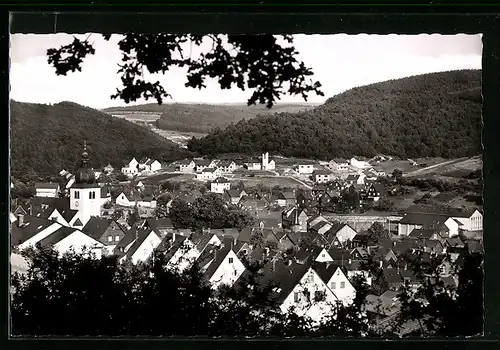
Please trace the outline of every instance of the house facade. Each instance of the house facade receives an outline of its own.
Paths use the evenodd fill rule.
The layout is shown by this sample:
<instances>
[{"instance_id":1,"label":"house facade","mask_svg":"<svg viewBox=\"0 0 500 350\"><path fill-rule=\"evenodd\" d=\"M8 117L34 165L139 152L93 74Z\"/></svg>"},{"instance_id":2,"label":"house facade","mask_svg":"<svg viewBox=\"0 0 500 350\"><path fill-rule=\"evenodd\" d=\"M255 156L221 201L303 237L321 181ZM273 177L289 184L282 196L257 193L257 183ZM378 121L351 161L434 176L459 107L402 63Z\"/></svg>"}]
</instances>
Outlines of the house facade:
<instances>
[{"instance_id":1,"label":"house facade","mask_svg":"<svg viewBox=\"0 0 500 350\"><path fill-rule=\"evenodd\" d=\"M299 174L312 174L314 170L314 165L311 163L305 163L303 164L298 164L297 168L296 168Z\"/></svg>"},{"instance_id":2,"label":"house facade","mask_svg":"<svg viewBox=\"0 0 500 350\"><path fill-rule=\"evenodd\" d=\"M347 160L343 159L333 159L327 164L328 168L336 172L347 172L349 169L349 163Z\"/></svg>"},{"instance_id":3,"label":"house facade","mask_svg":"<svg viewBox=\"0 0 500 350\"><path fill-rule=\"evenodd\" d=\"M196 165L194 161L189 159L184 160L180 161L176 164L176 171L182 172L191 173L195 172Z\"/></svg>"},{"instance_id":4,"label":"house facade","mask_svg":"<svg viewBox=\"0 0 500 350\"><path fill-rule=\"evenodd\" d=\"M313 178L313 180L317 183L327 183L331 181L332 179L332 173L326 170L314 170L312 174Z\"/></svg>"},{"instance_id":5,"label":"house facade","mask_svg":"<svg viewBox=\"0 0 500 350\"><path fill-rule=\"evenodd\" d=\"M210 184L212 193L217 193L222 194L226 192L224 191L230 190L230 181L225 178L221 177L218 177Z\"/></svg>"},{"instance_id":6,"label":"house facade","mask_svg":"<svg viewBox=\"0 0 500 350\"><path fill-rule=\"evenodd\" d=\"M35 186L36 193L35 196L38 197L43 197L56 198L59 196L60 188L59 184L55 183L36 183Z\"/></svg>"},{"instance_id":7,"label":"house facade","mask_svg":"<svg viewBox=\"0 0 500 350\"><path fill-rule=\"evenodd\" d=\"M196 175L197 180L204 181L213 181L218 177L222 175L221 171L217 168L204 168L201 172Z\"/></svg>"}]
</instances>

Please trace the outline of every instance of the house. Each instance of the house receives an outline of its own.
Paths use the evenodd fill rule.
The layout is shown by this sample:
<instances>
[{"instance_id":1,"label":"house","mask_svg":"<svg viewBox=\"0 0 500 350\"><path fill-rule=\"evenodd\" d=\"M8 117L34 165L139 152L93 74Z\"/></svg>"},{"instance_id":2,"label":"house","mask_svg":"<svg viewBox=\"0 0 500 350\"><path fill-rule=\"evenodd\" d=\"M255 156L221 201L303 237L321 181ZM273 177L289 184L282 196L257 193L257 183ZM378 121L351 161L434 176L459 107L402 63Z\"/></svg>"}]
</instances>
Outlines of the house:
<instances>
[{"instance_id":1,"label":"house","mask_svg":"<svg viewBox=\"0 0 500 350\"><path fill-rule=\"evenodd\" d=\"M364 198L372 201L376 202L385 195L385 188L383 184L377 183L370 183L364 192Z\"/></svg>"},{"instance_id":2,"label":"house","mask_svg":"<svg viewBox=\"0 0 500 350\"><path fill-rule=\"evenodd\" d=\"M121 192L116 199L116 204L121 206L130 207L135 207L135 206L139 207L155 209L157 205L156 199L151 196L142 196L136 189L131 189L133 190Z\"/></svg>"},{"instance_id":3,"label":"house","mask_svg":"<svg viewBox=\"0 0 500 350\"><path fill-rule=\"evenodd\" d=\"M186 160L182 160L176 163L175 167L176 171L181 172L191 173L195 171L196 165L196 163L191 159L184 159Z\"/></svg>"},{"instance_id":4,"label":"house","mask_svg":"<svg viewBox=\"0 0 500 350\"><path fill-rule=\"evenodd\" d=\"M274 230L273 228L273 233L277 240L278 244L278 249L282 251L286 251L295 247L295 243L292 239L288 234L288 232L283 230L284 229L276 228Z\"/></svg>"},{"instance_id":5,"label":"house","mask_svg":"<svg viewBox=\"0 0 500 350\"><path fill-rule=\"evenodd\" d=\"M336 159L332 159L327 165L330 170L337 172L345 172L349 170L349 163L347 160L338 158Z\"/></svg>"},{"instance_id":6,"label":"house","mask_svg":"<svg viewBox=\"0 0 500 350\"><path fill-rule=\"evenodd\" d=\"M349 175L348 175L345 181L348 185L364 185L366 176L365 174L351 174Z\"/></svg>"},{"instance_id":7,"label":"house","mask_svg":"<svg viewBox=\"0 0 500 350\"><path fill-rule=\"evenodd\" d=\"M264 170L275 170L275 162L272 158L270 161L269 157L269 153L267 152L261 155L261 169Z\"/></svg>"},{"instance_id":8,"label":"house","mask_svg":"<svg viewBox=\"0 0 500 350\"><path fill-rule=\"evenodd\" d=\"M341 265L335 263L329 262L318 262L314 264L314 269L329 288L342 303L346 306L352 304L356 295L356 291L352 284L347 277L347 273Z\"/></svg>"},{"instance_id":9,"label":"house","mask_svg":"<svg viewBox=\"0 0 500 350\"><path fill-rule=\"evenodd\" d=\"M310 207L314 205L315 200L311 192L309 191L299 191L297 195L296 194L296 199L298 206L302 208L306 208Z\"/></svg>"},{"instance_id":10,"label":"house","mask_svg":"<svg viewBox=\"0 0 500 350\"><path fill-rule=\"evenodd\" d=\"M261 290L265 288L272 288L269 298L270 303L283 313L293 312L299 316L303 316L310 317L314 323L320 322L325 317L331 315L338 299L321 278L312 268L309 264L300 265L290 260L285 262L274 259L264 266L255 277L255 284L251 286L248 269L237 282L236 285L245 285L251 289L257 288Z\"/></svg>"},{"instance_id":11,"label":"house","mask_svg":"<svg viewBox=\"0 0 500 350\"><path fill-rule=\"evenodd\" d=\"M364 161L358 160L354 157L350 159L350 165L354 167L360 169L364 169L369 168L372 166L366 161Z\"/></svg>"},{"instance_id":12,"label":"house","mask_svg":"<svg viewBox=\"0 0 500 350\"><path fill-rule=\"evenodd\" d=\"M406 213L398 224L398 236L409 236L414 229L431 229L438 230L442 237L454 237L458 235L460 222L450 217L439 214L421 213Z\"/></svg>"},{"instance_id":13,"label":"house","mask_svg":"<svg viewBox=\"0 0 500 350\"><path fill-rule=\"evenodd\" d=\"M203 272L203 278L209 282L213 289L217 289L223 285L231 287L238 280L245 270L245 267L239 258L233 248L234 241L228 240L224 240L222 244L218 246L212 246L206 249L197 260Z\"/></svg>"},{"instance_id":14,"label":"house","mask_svg":"<svg viewBox=\"0 0 500 350\"><path fill-rule=\"evenodd\" d=\"M335 239L342 245L353 240L354 237L359 234L349 225L344 223L333 223L330 227L324 234L326 238L330 244L334 244Z\"/></svg>"},{"instance_id":15,"label":"house","mask_svg":"<svg viewBox=\"0 0 500 350\"><path fill-rule=\"evenodd\" d=\"M369 236L366 234L362 234L358 233L352 238L351 243L351 248L362 247L368 247L369 243Z\"/></svg>"},{"instance_id":16,"label":"house","mask_svg":"<svg viewBox=\"0 0 500 350\"><path fill-rule=\"evenodd\" d=\"M282 227L285 229L290 229L295 232L303 232L307 231L307 221L309 218L305 211L296 207L293 207L289 209L282 212Z\"/></svg>"},{"instance_id":17,"label":"house","mask_svg":"<svg viewBox=\"0 0 500 350\"><path fill-rule=\"evenodd\" d=\"M214 181L216 178L221 176L221 171L217 168L213 167L208 167L203 169L200 173L197 173L196 178L197 180L206 181Z\"/></svg>"},{"instance_id":18,"label":"house","mask_svg":"<svg viewBox=\"0 0 500 350\"><path fill-rule=\"evenodd\" d=\"M314 170L312 174L313 178L313 180L317 183L326 183L330 182L332 177L332 173L330 171L326 170Z\"/></svg>"},{"instance_id":19,"label":"house","mask_svg":"<svg viewBox=\"0 0 500 350\"><path fill-rule=\"evenodd\" d=\"M479 210L475 209L469 209L447 208L449 209L441 208L437 209L433 207L416 205L407 209L407 214L428 214L439 215L447 217L450 217L455 220L459 223L459 229L465 231L482 231L483 225L483 215Z\"/></svg>"},{"instance_id":20,"label":"house","mask_svg":"<svg viewBox=\"0 0 500 350\"><path fill-rule=\"evenodd\" d=\"M295 192L293 191L283 191L278 194L276 202L278 206L284 207L288 206L295 205L297 201L295 196Z\"/></svg>"},{"instance_id":21,"label":"house","mask_svg":"<svg viewBox=\"0 0 500 350\"><path fill-rule=\"evenodd\" d=\"M104 173L107 175L111 174L114 170L114 168L109 162L108 165L106 165L103 169Z\"/></svg>"},{"instance_id":22,"label":"house","mask_svg":"<svg viewBox=\"0 0 500 350\"><path fill-rule=\"evenodd\" d=\"M104 244L86 234L80 230L70 227L60 226L58 229L46 237L37 242L37 245L44 247L50 247L56 251L61 256L67 253L73 252L77 254L90 254L95 258L100 259L104 248Z\"/></svg>"},{"instance_id":23,"label":"house","mask_svg":"<svg viewBox=\"0 0 500 350\"><path fill-rule=\"evenodd\" d=\"M230 190L230 181L223 177L218 177L210 184L211 188L211 192L214 193L224 194L226 190L227 191Z\"/></svg>"},{"instance_id":24,"label":"house","mask_svg":"<svg viewBox=\"0 0 500 350\"><path fill-rule=\"evenodd\" d=\"M161 233L159 234L163 237L168 233L174 231L174 227L172 222L170 218L166 217L168 218L161 218L157 219L153 218L148 218L144 221L142 225L143 227L147 227L153 229L155 229ZM179 230L176 231L179 232ZM189 233L188 236L190 235Z\"/></svg>"},{"instance_id":25,"label":"house","mask_svg":"<svg viewBox=\"0 0 500 350\"><path fill-rule=\"evenodd\" d=\"M297 252L294 257L296 262L300 264L304 264L310 262L331 262L334 260L329 253L326 248L319 246L311 244L303 244Z\"/></svg>"},{"instance_id":26,"label":"house","mask_svg":"<svg viewBox=\"0 0 500 350\"><path fill-rule=\"evenodd\" d=\"M31 215L55 221L64 226L74 226L79 228L83 227L83 223L81 221L78 210L71 209L71 202L64 198L39 197L35 197L30 200L29 214Z\"/></svg>"},{"instance_id":27,"label":"house","mask_svg":"<svg viewBox=\"0 0 500 350\"><path fill-rule=\"evenodd\" d=\"M244 167L248 170L262 170L262 161L258 159L249 159L244 163Z\"/></svg>"},{"instance_id":28,"label":"house","mask_svg":"<svg viewBox=\"0 0 500 350\"><path fill-rule=\"evenodd\" d=\"M156 160L155 160L148 158L142 158L138 163L138 167L139 171L144 172L153 172L157 171L161 169L161 163Z\"/></svg>"},{"instance_id":29,"label":"house","mask_svg":"<svg viewBox=\"0 0 500 350\"><path fill-rule=\"evenodd\" d=\"M226 160L222 160L224 161L220 161L217 165L217 167L221 172L223 174L229 174L234 172L238 167L234 161Z\"/></svg>"},{"instance_id":30,"label":"house","mask_svg":"<svg viewBox=\"0 0 500 350\"><path fill-rule=\"evenodd\" d=\"M132 236L133 240L128 249L124 250L120 257L119 261L122 263L126 261L131 261L135 265L139 263L147 261L162 241L160 233L154 229L146 228L148 227L141 228L134 224L127 234L123 239L130 240L130 236ZM121 248L123 245L120 245Z\"/></svg>"},{"instance_id":31,"label":"house","mask_svg":"<svg viewBox=\"0 0 500 350\"><path fill-rule=\"evenodd\" d=\"M244 190L232 189L228 189L230 190L226 190L224 195L226 199L226 201L230 203L235 205L239 203L242 198L247 195L245 191Z\"/></svg>"},{"instance_id":32,"label":"house","mask_svg":"<svg viewBox=\"0 0 500 350\"><path fill-rule=\"evenodd\" d=\"M36 183L35 186L36 193L35 196L38 197L44 197L55 198L59 197L60 187L58 183Z\"/></svg>"},{"instance_id":33,"label":"house","mask_svg":"<svg viewBox=\"0 0 500 350\"><path fill-rule=\"evenodd\" d=\"M135 159L137 158L133 158L128 164L121 169L122 173L130 178L131 178L139 174L139 167L138 169L139 162Z\"/></svg>"},{"instance_id":34,"label":"house","mask_svg":"<svg viewBox=\"0 0 500 350\"><path fill-rule=\"evenodd\" d=\"M52 220L34 216L18 214L15 222L10 225L11 246L22 250L30 247L34 247L37 243L62 227L62 225Z\"/></svg>"},{"instance_id":35,"label":"house","mask_svg":"<svg viewBox=\"0 0 500 350\"><path fill-rule=\"evenodd\" d=\"M116 221L97 217L92 217L84 226L81 231L83 232L92 238L100 242L106 246L110 246L107 251L111 252L119 241L121 241L126 234L127 230L119 224Z\"/></svg>"},{"instance_id":36,"label":"house","mask_svg":"<svg viewBox=\"0 0 500 350\"><path fill-rule=\"evenodd\" d=\"M364 305L364 310L368 316L373 321L377 328L383 330L385 324L391 321L400 314L401 310L401 303L398 297L398 292L392 291L387 291L379 296L371 294L367 295L365 304Z\"/></svg>"},{"instance_id":37,"label":"house","mask_svg":"<svg viewBox=\"0 0 500 350\"><path fill-rule=\"evenodd\" d=\"M312 226L310 224L309 229L309 230L314 233L321 234L319 235L324 235L329 230L333 227L332 224L326 221L321 221Z\"/></svg>"},{"instance_id":38,"label":"house","mask_svg":"<svg viewBox=\"0 0 500 350\"><path fill-rule=\"evenodd\" d=\"M308 220L308 229L312 227L321 222L329 222L326 218L321 215L318 215L314 216L309 219Z\"/></svg>"},{"instance_id":39,"label":"house","mask_svg":"<svg viewBox=\"0 0 500 350\"><path fill-rule=\"evenodd\" d=\"M204 169L209 168L214 168L216 167L216 163L214 160L202 159L200 160L196 160L195 163L195 170L198 174L199 173L203 172Z\"/></svg>"},{"instance_id":40,"label":"house","mask_svg":"<svg viewBox=\"0 0 500 350\"><path fill-rule=\"evenodd\" d=\"M308 175L313 173L314 169L314 164L312 163L302 163L297 165L296 170L297 170L299 174L306 174Z\"/></svg>"}]
</instances>

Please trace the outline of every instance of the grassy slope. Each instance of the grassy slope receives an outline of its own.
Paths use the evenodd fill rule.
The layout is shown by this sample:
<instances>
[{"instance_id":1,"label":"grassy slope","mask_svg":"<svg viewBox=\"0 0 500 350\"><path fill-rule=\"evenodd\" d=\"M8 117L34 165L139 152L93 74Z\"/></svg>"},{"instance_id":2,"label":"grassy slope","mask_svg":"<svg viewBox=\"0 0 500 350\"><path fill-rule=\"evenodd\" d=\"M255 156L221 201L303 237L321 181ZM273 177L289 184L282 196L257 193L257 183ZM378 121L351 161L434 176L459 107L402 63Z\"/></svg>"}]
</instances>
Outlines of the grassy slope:
<instances>
[{"instance_id":1,"label":"grassy slope","mask_svg":"<svg viewBox=\"0 0 500 350\"><path fill-rule=\"evenodd\" d=\"M451 158L478 155L481 150L480 136L481 132L481 72L468 70L428 74L373 84L352 89L327 100L325 104L301 113L285 113L241 122L222 131L214 132L197 142L191 143L191 149L205 153L256 153L267 151L287 156L326 159L334 157L371 156L378 154L387 154L403 157L436 157Z\"/></svg>"},{"instance_id":2,"label":"grassy slope","mask_svg":"<svg viewBox=\"0 0 500 350\"><path fill-rule=\"evenodd\" d=\"M80 157L84 140L87 140L92 163L95 168L103 166L110 162L115 166L120 166L134 157L150 156L163 161L178 159L184 156L187 152L148 129L119 118L114 118L105 113L70 102L63 102L52 106L41 104L22 103L11 101L11 171L13 176L20 178L54 175L62 169L73 170Z\"/></svg>"}]
</instances>

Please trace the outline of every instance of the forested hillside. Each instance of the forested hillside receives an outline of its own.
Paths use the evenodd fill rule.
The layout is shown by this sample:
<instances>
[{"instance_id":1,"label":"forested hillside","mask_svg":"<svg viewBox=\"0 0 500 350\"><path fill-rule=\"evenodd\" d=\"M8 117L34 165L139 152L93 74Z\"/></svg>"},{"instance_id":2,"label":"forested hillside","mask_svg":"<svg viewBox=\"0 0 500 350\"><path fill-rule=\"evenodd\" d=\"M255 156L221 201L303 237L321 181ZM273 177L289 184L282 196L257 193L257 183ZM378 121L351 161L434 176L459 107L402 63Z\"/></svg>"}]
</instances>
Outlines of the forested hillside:
<instances>
[{"instance_id":1,"label":"forested hillside","mask_svg":"<svg viewBox=\"0 0 500 350\"><path fill-rule=\"evenodd\" d=\"M113 117L93 109L69 102L63 102L53 105L25 103L11 101L10 113L11 123L11 175L20 179L31 179L54 175L63 169L72 171L80 158L84 141L86 139L93 167L98 168L104 166L110 162L114 166L120 166L134 157L139 158L144 156L153 157L163 161L178 159L184 157L187 151L181 149L174 144L146 128L134 124L123 119Z\"/></svg>"},{"instance_id":2,"label":"forested hillside","mask_svg":"<svg viewBox=\"0 0 500 350\"><path fill-rule=\"evenodd\" d=\"M156 124L159 129L189 132L207 133L218 127L223 128L232 123L235 123L245 119L251 119L260 114L269 114L283 112L300 112L314 107L316 105L304 104L279 104L268 110L264 105L251 106L241 105L232 105L184 104L174 104L148 104L136 106L118 107L108 108L104 110L109 113L118 112L137 112L162 113Z\"/></svg>"},{"instance_id":3,"label":"forested hillside","mask_svg":"<svg viewBox=\"0 0 500 350\"><path fill-rule=\"evenodd\" d=\"M358 87L328 99L323 105L301 113L282 113L270 116L261 116L251 120L243 120L224 129L218 129L201 139L194 139L189 142L189 149L203 154L242 153L252 154L267 151L288 156L327 159L334 157L371 156L378 154L387 154L403 157L423 157L428 156L450 158L476 155L481 152L481 70L464 70L421 75Z\"/></svg>"}]
</instances>

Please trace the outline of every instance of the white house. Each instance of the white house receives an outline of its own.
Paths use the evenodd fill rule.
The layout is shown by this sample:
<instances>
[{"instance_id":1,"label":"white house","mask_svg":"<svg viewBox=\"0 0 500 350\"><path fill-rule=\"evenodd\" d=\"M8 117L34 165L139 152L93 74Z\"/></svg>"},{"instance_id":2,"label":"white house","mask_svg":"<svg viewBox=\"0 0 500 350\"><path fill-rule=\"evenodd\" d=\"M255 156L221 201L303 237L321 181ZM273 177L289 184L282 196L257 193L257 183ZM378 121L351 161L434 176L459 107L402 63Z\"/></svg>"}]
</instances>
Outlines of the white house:
<instances>
[{"instance_id":1,"label":"white house","mask_svg":"<svg viewBox=\"0 0 500 350\"><path fill-rule=\"evenodd\" d=\"M129 164L121 169L123 174L127 175L130 178L134 176L139 174L139 170L138 168L139 162L135 159L137 158L133 158L129 163Z\"/></svg>"},{"instance_id":2,"label":"white house","mask_svg":"<svg viewBox=\"0 0 500 350\"><path fill-rule=\"evenodd\" d=\"M176 165L176 171L183 172L191 173L195 171L196 165L194 161L190 159L184 159L186 160L179 161Z\"/></svg>"},{"instance_id":3,"label":"white house","mask_svg":"<svg viewBox=\"0 0 500 350\"><path fill-rule=\"evenodd\" d=\"M333 159L327 165L330 170L337 172L345 172L349 170L349 163L347 160L343 159Z\"/></svg>"},{"instance_id":4,"label":"white house","mask_svg":"<svg viewBox=\"0 0 500 350\"><path fill-rule=\"evenodd\" d=\"M201 173L197 173L196 176L197 180L204 181L212 181L221 176L222 175L220 170L216 168L204 168Z\"/></svg>"},{"instance_id":5,"label":"white house","mask_svg":"<svg viewBox=\"0 0 500 350\"><path fill-rule=\"evenodd\" d=\"M120 258L119 262L131 261L135 265L141 262L144 262L149 259L152 255L154 251L160 244L162 240L160 234L156 230L148 228L139 228L134 225L131 229L131 233L135 235L135 238L133 242L127 250L125 254Z\"/></svg>"},{"instance_id":6,"label":"white house","mask_svg":"<svg viewBox=\"0 0 500 350\"><path fill-rule=\"evenodd\" d=\"M137 166L139 171L144 172L153 172L157 171L161 169L161 163L158 161L153 159L147 158L143 158L138 164Z\"/></svg>"},{"instance_id":7,"label":"white house","mask_svg":"<svg viewBox=\"0 0 500 350\"><path fill-rule=\"evenodd\" d=\"M217 289L221 286L224 285L231 287L238 280L245 270L245 267L234 251L232 246L227 243L218 247L214 247L213 250L206 251L206 259L201 258L203 266L201 266L204 273L204 277L209 281L212 288Z\"/></svg>"},{"instance_id":8,"label":"white house","mask_svg":"<svg viewBox=\"0 0 500 350\"><path fill-rule=\"evenodd\" d=\"M460 229L466 231L479 231L483 230L483 215L477 209L472 211L465 211L462 213L454 213L452 217L456 221L460 222Z\"/></svg>"},{"instance_id":9,"label":"white house","mask_svg":"<svg viewBox=\"0 0 500 350\"><path fill-rule=\"evenodd\" d=\"M306 316L311 318L313 322L319 322L325 317L331 315L334 311L338 299L318 274L310 266L293 287L279 307L285 313L290 311L295 313L300 316ZM291 275L295 274L292 269ZM322 307L312 307L317 305Z\"/></svg>"},{"instance_id":10,"label":"white house","mask_svg":"<svg viewBox=\"0 0 500 350\"><path fill-rule=\"evenodd\" d=\"M347 184L352 185L356 185L354 184L360 185L364 185L365 183L366 175L361 173L362 174L351 174L347 176L346 180L345 180Z\"/></svg>"},{"instance_id":11,"label":"white house","mask_svg":"<svg viewBox=\"0 0 500 350\"><path fill-rule=\"evenodd\" d=\"M329 242L332 242L334 237L342 244L348 241L352 241L353 239L357 234L357 232L347 224L340 224L342 225L337 225L331 228L325 235L326 235Z\"/></svg>"},{"instance_id":12,"label":"white house","mask_svg":"<svg viewBox=\"0 0 500 350\"><path fill-rule=\"evenodd\" d=\"M312 174L314 170L314 165L311 163L304 163L302 164L298 164L297 168L296 168L299 174Z\"/></svg>"},{"instance_id":13,"label":"white house","mask_svg":"<svg viewBox=\"0 0 500 350\"><path fill-rule=\"evenodd\" d=\"M195 171L198 173L200 173L204 171L204 169L209 168L215 168L216 166L216 161L214 160L202 159L200 160L196 160L195 163Z\"/></svg>"},{"instance_id":14,"label":"white house","mask_svg":"<svg viewBox=\"0 0 500 350\"><path fill-rule=\"evenodd\" d=\"M404 215L398 224L398 236L408 236L415 229L436 229L441 233L445 233L450 238L458 236L459 232L460 222L449 216L445 216L441 214L423 213L409 213Z\"/></svg>"},{"instance_id":15,"label":"white house","mask_svg":"<svg viewBox=\"0 0 500 350\"><path fill-rule=\"evenodd\" d=\"M11 225L11 244L21 250L31 247L34 247L39 242L63 226L62 225L51 220L34 216L30 216L19 214L15 223L16 224Z\"/></svg>"},{"instance_id":16,"label":"white house","mask_svg":"<svg viewBox=\"0 0 500 350\"><path fill-rule=\"evenodd\" d=\"M372 166L366 161L360 161L353 157L353 158L350 159L350 165L354 167L360 169L364 169L369 168Z\"/></svg>"},{"instance_id":17,"label":"white house","mask_svg":"<svg viewBox=\"0 0 500 350\"><path fill-rule=\"evenodd\" d=\"M314 170L312 174L313 176L313 180L317 183L327 183L331 181L332 179L332 175L333 175L330 171L324 170Z\"/></svg>"},{"instance_id":18,"label":"white house","mask_svg":"<svg viewBox=\"0 0 500 350\"><path fill-rule=\"evenodd\" d=\"M58 183L36 183L35 186L36 192L36 196L39 197L44 197L57 198L60 190L60 187Z\"/></svg>"},{"instance_id":19,"label":"white house","mask_svg":"<svg viewBox=\"0 0 500 350\"><path fill-rule=\"evenodd\" d=\"M234 172L238 167L234 161L232 161L226 160L228 161L222 160L224 161L220 161L217 165L217 167L221 172L223 174L229 174Z\"/></svg>"},{"instance_id":20,"label":"white house","mask_svg":"<svg viewBox=\"0 0 500 350\"><path fill-rule=\"evenodd\" d=\"M130 191L122 192L116 199L116 204L122 206L129 207L133 207L137 206L139 207L155 209L157 205L157 201L153 198L155 197L147 196L141 197L140 193L134 189Z\"/></svg>"},{"instance_id":21,"label":"white house","mask_svg":"<svg viewBox=\"0 0 500 350\"><path fill-rule=\"evenodd\" d=\"M214 193L224 194L226 190L230 190L230 181L223 177L218 177L210 184L211 186L211 192Z\"/></svg>"},{"instance_id":22,"label":"white house","mask_svg":"<svg viewBox=\"0 0 500 350\"><path fill-rule=\"evenodd\" d=\"M316 264L314 268L326 283L329 288L335 295L344 305L348 305L352 303L356 295L356 291L355 289L344 272L341 266L340 266L326 262L322 264Z\"/></svg>"},{"instance_id":23,"label":"white house","mask_svg":"<svg viewBox=\"0 0 500 350\"><path fill-rule=\"evenodd\" d=\"M262 170L262 160L252 159L244 163L245 167L249 170L255 170L253 171Z\"/></svg>"}]
</instances>

